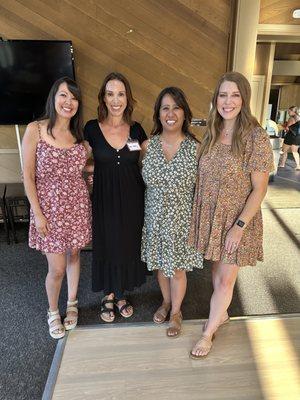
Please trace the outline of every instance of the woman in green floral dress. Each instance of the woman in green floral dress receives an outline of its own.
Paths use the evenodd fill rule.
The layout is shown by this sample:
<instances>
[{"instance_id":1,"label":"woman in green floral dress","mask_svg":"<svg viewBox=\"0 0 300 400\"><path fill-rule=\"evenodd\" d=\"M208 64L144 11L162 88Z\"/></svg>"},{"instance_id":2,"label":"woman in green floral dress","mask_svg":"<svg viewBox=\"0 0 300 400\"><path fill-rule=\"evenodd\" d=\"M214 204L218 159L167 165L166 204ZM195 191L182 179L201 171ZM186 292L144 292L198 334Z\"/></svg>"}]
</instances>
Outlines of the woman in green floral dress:
<instances>
[{"instance_id":1,"label":"woman in green floral dress","mask_svg":"<svg viewBox=\"0 0 300 400\"><path fill-rule=\"evenodd\" d=\"M186 245L190 227L193 197L196 179L198 159L197 152L199 143L189 131L192 114L183 92L175 87L167 87L159 95L154 106L154 126L151 134L152 138L142 144L142 148L144 156L142 173L146 185L145 216L142 244L142 258L147 264L149 271L158 270L158 280L163 298L162 304L153 316L154 323L164 323L170 310L170 321L167 336L173 338L179 336L182 321L181 306L186 290L186 272L203 266L203 260L201 255Z\"/></svg>"}]
</instances>

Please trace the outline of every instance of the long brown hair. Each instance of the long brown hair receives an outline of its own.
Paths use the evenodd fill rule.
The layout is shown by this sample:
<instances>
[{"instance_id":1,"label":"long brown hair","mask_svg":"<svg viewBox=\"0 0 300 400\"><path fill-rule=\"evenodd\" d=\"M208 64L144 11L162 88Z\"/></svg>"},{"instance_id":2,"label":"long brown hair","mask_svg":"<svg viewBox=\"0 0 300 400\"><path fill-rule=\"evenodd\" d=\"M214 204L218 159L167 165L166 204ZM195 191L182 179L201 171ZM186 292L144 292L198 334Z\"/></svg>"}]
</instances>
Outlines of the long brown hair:
<instances>
[{"instance_id":1,"label":"long brown hair","mask_svg":"<svg viewBox=\"0 0 300 400\"><path fill-rule=\"evenodd\" d=\"M46 102L44 114L38 119L39 121L44 120L48 118L47 133L55 139L52 131L56 121L57 113L55 107L55 97L60 85L65 82L68 88L78 102L78 109L75 115L71 118L70 123L70 130L74 138L76 138L76 143L79 143L83 141L83 129L82 106L82 97L81 92L79 87L75 81L68 77L62 77L55 81L51 88Z\"/></svg>"},{"instance_id":2,"label":"long brown hair","mask_svg":"<svg viewBox=\"0 0 300 400\"><path fill-rule=\"evenodd\" d=\"M219 80L213 95L212 102L212 107L209 113L207 124L207 129L201 142L200 155L209 153L218 140L223 126L223 119L217 109L217 100L220 88L223 82L227 81L236 83L242 99L242 103L241 110L236 119L233 134L231 150L235 156L241 156L244 150L245 138L253 128L260 125L255 117L251 113L250 105L251 93L251 88L249 83L245 76L237 72L226 72Z\"/></svg>"},{"instance_id":3,"label":"long brown hair","mask_svg":"<svg viewBox=\"0 0 300 400\"><path fill-rule=\"evenodd\" d=\"M99 104L97 109L98 113L98 122L102 122L106 119L108 115L108 111L104 100L106 88L107 83L112 80L117 80L123 83L125 87L127 101L127 105L124 111L123 118L126 123L130 125L133 125L132 116L134 106L136 102L133 97L131 89L129 82L125 76L118 72L112 72L105 77L98 94L98 100Z\"/></svg>"},{"instance_id":4,"label":"long brown hair","mask_svg":"<svg viewBox=\"0 0 300 400\"><path fill-rule=\"evenodd\" d=\"M197 140L190 130L189 131L190 127L192 118L192 113L184 93L180 88L174 87L165 87L159 94L156 100L154 107L153 121L154 125L151 132L151 136L163 133L163 128L160 119L160 112L161 104L162 100L165 95L170 95L178 106L184 111L184 120L182 128L182 132L187 136L191 137L196 140Z\"/></svg>"}]
</instances>

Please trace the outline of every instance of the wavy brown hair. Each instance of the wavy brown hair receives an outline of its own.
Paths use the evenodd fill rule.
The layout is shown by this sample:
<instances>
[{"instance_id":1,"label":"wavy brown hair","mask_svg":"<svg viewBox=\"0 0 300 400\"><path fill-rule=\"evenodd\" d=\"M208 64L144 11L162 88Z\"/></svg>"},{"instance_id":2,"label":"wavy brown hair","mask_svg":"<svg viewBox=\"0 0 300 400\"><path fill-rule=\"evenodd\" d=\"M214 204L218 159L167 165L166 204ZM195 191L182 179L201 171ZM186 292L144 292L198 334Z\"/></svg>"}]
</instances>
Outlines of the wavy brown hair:
<instances>
[{"instance_id":1,"label":"wavy brown hair","mask_svg":"<svg viewBox=\"0 0 300 400\"><path fill-rule=\"evenodd\" d=\"M250 131L254 128L260 125L255 117L252 115L250 107L251 92L251 88L249 83L245 76L237 72L227 72L220 78L218 82L212 98L212 107L209 113L207 124L207 128L201 143L200 155L209 153L218 140L223 128L223 119L217 109L217 100L220 88L223 82L227 81L236 83L242 99L242 103L241 110L236 119L233 134L231 150L235 156L241 156L244 150L245 140Z\"/></svg>"},{"instance_id":2,"label":"wavy brown hair","mask_svg":"<svg viewBox=\"0 0 300 400\"><path fill-rule=\"evenodd\" d=\"M105 77L98 94L98 100L99 104L97 109L98 113L98 122L102 122L106 119L108 115L108 111L104 99L106 90L106 86L108 82L113 80L117 80L123 83L125 87L127 101L127 105L124 111L123 118L126 123L130 125L133 125L132 116L134 106L136 102L132 94L131 88L129 82L125 76L118 72L112 72Z\"/></svg>"},{"instance_id":3,"label":"wavy brown hair","mask_svg":"<svg viewBox=\"0 0 300 400\"><path fill-rule=\"evenodd\" d=\"M154 125L151 132L151 136L163 133L163 128L160 119L160 111L162 100L165 95L170 95L178 106L184 111L184 120L182 128L182 132L187 136L191 137L196 140L197 140L193 133L190 131L190 127L192 118L192 113L184 93L180 88L174 87L165 87L159 94L157 98L154 106L154 110L153 119Z\"/></svg>"},{"instance_id":4,"label":"wavy brown hair","mask_svg":"<svg viewBox=\"0 0 300 400\"><path fill-rule=\"evenodd\" d=\"M55 139L52 131L56 121L57 113L55 107L55 97L60 85L65 82L69 91L72 93L74 97L78 102L78 109L75 115L71 118L70 123L70 130L74 138L76 138L76 143L81 143L83 140L83 128L82 105L82 97L81 92L79 87L75 81L68 77L62 77L54 82L51 88L46 102L44 114L37 121L48 119L47 129L47 133Z\"/></svg>"}]
</instances>

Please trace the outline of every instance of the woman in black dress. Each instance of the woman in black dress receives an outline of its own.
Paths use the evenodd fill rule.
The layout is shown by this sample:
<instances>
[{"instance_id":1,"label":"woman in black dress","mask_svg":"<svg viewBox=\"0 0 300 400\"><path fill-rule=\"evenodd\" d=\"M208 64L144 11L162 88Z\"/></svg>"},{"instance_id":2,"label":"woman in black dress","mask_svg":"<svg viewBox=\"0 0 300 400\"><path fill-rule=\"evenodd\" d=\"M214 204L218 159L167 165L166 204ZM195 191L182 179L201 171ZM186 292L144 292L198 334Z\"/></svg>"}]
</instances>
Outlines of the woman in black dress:
<instances>
[{"instance_id":1,"label":"woman in black dress","mask_svg":"<svg viewBox=\"0 0 300 400\"><path fill-rule=\"evenodd\" d=\"M293 155L296 164L295 169L300 171L300 160L298 151L300 144L300 136L296 130L295 124L300 123L300 116L298 110L296 106L291 106L288 110L289 118L285 125L285 129L286 133L282 149L283 153L279 167L285 167L286 159L287 161L288 152L291 151Z\"/></svg>"},{"instance_id":2,"label":"woman in black dress","mask_svg":"<svg viewBox=\"0 0 300 400\"><path fill-rule=\"evenodd\" d=\"M99 104L98 109L98 119L88 121L84 129L85 139L93 153L94 163L89 172L93 171L93 193L92 197L93 211L93 250L92 273L92 289L96 292L104 290L104 296L101 302L100 318L106 322L111 322L115 319L114 304L124 318L130 317L133 313L133 309L124 296L124 290L131 291L145 282L146 267L142 261L140 251L144 209L144 186L139 167L140 146L147 137L141 125L131 119L134 103L129 83L121 73L110 73L104 80L98 95Z\"/></svg>"}]
</instances>

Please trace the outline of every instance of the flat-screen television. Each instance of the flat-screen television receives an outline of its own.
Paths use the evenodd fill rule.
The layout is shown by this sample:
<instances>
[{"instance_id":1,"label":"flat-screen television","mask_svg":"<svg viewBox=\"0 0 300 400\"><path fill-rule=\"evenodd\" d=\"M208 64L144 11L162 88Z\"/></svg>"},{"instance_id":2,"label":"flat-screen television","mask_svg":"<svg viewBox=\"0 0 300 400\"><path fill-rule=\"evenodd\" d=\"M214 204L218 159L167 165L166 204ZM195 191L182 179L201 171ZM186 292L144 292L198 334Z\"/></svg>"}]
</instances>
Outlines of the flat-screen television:
<instances>
[{"instance_id":1,"label":"flat-screen television","mask_svg":"<svg viewBox=\"0 0 300 400\"><path fill-rule=\"evenodd\" d=\"M0 125L21 124L26 124L42 115L47 97L50 89L55 80L61 77L67 76L75 80L74 67L73 50L71 41L38 40L9 40L5 41L0 41Z\"/></svg>"}]
</instances>

